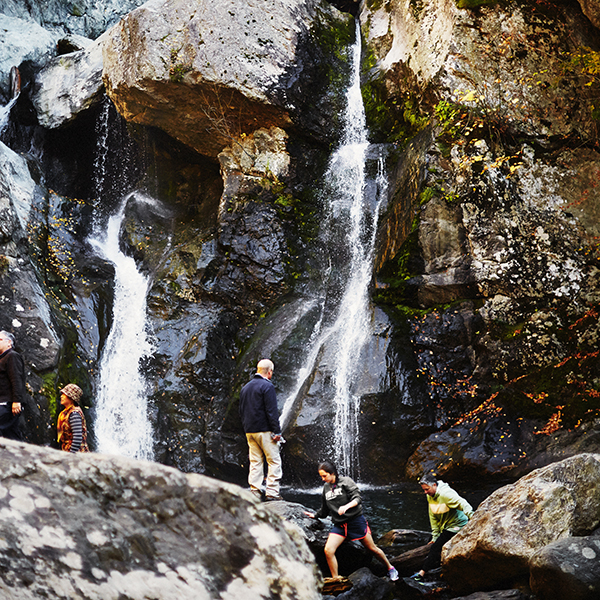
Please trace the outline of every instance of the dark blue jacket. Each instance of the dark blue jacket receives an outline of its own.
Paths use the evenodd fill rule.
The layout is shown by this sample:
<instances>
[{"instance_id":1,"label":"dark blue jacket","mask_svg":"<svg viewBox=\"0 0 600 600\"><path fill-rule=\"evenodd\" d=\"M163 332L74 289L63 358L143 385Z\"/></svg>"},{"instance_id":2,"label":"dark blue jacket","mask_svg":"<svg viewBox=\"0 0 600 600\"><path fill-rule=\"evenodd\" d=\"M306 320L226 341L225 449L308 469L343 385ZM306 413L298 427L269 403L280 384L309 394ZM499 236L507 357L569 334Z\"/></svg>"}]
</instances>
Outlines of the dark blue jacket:
<instances>
[{"instance_id":1,"label":"dark blue jacket","mask_svg":"<svg viewBox=\"0 0 600 600\"><path fill-rule=\"evenodd\" d=\"M258 374L255 374L254 378L243 387L240 394L240 401L239 408L242 423L245 433L253 433L270 431L277 434L281 433L275 388L271 382Z\"/></svg>"}]
</instances>

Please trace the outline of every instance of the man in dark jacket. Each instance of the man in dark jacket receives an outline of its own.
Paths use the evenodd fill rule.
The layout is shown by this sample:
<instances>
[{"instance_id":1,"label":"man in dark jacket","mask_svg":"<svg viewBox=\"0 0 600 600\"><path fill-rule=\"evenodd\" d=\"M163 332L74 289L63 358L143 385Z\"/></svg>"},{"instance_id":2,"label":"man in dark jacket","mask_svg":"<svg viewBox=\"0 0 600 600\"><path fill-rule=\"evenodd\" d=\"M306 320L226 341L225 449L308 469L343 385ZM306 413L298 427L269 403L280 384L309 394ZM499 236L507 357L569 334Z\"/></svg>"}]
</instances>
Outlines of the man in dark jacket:
<instances>
[{"instance_id":1,"label":"man in dark jacket","mask_svg":"<svg viewBox=\"0 0 600 600\"><path fill-rule=\"evenodd\" d=\"M269 359L263 359L258 363L257 372L252 380L243 387L240 394L240 414L249 447L249 459L250 463L248 480L252 492L257 498L261 498L261 489L264 477L264 459L268 465L265 500L282 500L280 493L280 482L282 475L281 459L279 449L279 443L282 438L275 389L270 380L273 374L274 365Z\"/></svg>"},{"instance_id":2,"label":"man in dark jacket","mask_svg":"<svg viewBox=\"0 0 600 600\"><path fill-rule=\"evenodd\" d=\"M0 331L0 435L7 438L23 441L23 436L20 429L19 422L24 393L25 380L24 363L22 357L13 349L14 343L14 337L10 332Z\"/></svg>"}]
</instances>

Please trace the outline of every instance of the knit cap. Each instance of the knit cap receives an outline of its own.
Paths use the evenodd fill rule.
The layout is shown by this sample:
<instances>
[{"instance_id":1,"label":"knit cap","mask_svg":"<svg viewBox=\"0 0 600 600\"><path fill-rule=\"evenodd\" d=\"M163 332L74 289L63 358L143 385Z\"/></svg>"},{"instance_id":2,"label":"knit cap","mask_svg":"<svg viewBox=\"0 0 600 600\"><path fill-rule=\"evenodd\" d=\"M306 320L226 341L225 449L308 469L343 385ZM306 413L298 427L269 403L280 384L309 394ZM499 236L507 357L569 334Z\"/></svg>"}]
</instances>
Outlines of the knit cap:
<instances>
[{"instance_id":1,"label":"knit cap","mask_svg":"<svg viewBox=\"0 0 600 600\"><path fill-rule=\"evenodd\" d=\"M61 390L61 394L64 394L72 400L75 404L79 404L81 398L83 394L83 392L81 388L75 384L69 383Z\"/></svg>"}]
</instances>

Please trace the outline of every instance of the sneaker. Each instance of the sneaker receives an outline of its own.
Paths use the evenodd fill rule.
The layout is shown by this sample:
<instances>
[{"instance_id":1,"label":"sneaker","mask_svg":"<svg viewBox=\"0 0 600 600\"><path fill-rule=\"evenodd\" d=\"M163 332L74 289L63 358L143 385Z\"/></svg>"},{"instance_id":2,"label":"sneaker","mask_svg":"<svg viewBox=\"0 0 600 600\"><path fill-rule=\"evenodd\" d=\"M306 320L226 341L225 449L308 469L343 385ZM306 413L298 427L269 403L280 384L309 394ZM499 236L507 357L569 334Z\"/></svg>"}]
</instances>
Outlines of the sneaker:
<instances>
[{"instance_id":1,"label":"sneaker","mask_svg":"<svg viewBox=\"0 0 600 600\"><path fill-rule=\"evenodd\" d=\"M284 500L281 496L277 495L279 496L267 496L265 497L265 501L282 501Z\"/></svg>"},{"instance_id":2,"label":"sneaker","mask_svg":"<svg viewBox=\"0 0 600 600\"><path fill-rule=\"evenodd\" d=\"M260 490L256 489L250 489L250 491L255 498L259 501L262 501L262 494Z\"/></svg>"},{"instance_id":3,"label":"sneaker","mask_svg":"<svg viewBox=\"0 0 600 600\"><path fill-rule=\"evenodd\" d=\"M391 581L396 581L399 579L399 575L397 570L393 567L391 567L388 571L388 576Z\"/></svg>"},{"instance_id":4,"label":"sneaker","mask_svg":"<svg viewBox=\"0 0 600 600\"><path fill-rule=\"evenodd\" d=\"M418 572L414 574L409 578L418 583L424 583L424 579L422 575Z\"/></svg>"}]
</instances>

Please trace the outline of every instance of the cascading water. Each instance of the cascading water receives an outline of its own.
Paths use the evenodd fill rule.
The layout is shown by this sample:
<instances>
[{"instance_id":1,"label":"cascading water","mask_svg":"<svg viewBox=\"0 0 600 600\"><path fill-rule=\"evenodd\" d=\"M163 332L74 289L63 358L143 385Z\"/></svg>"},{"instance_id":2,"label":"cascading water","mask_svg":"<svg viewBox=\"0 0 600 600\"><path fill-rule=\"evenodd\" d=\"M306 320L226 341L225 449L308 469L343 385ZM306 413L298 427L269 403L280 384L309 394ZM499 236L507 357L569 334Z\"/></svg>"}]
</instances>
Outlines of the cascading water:
<instances>
[{"instance_id":1,"label":"cascading water","mask_svg":"<svg viewBox=\"0 0 600 600\"><path fill-rule=\"evenodd\" d=\"M126 197L117 213L109 218L105 232L101 235L88 240L103 258L111 262L115 267L113 323L103 351L99 374L100 380L96 406L95 430L99 452L122 455L149 460L153 459L153 434L147 411L147 397L145 381L140 372L140 362L153 353L153 346L147 333L146 314L146 298L149 282L148 278L139 272L133 258L122 254L119 241L121 225L127 203L135 194L136 200L149 201L147 197L135 192Z\"/></svg>"},{"instance_id":2,"label":"cascading water","mask_svg":"<svg viewBox=\"0 0 600 600\"><path fill-rule=\"evenodd\" d=\"M10 71L9 79L10 101L4 106L0 107L0 134L1 136L9 122L11 110L16 103L20 94L21 88L21 76L18 68L13 66Z\"/></svg>"},{"instance_id":3,"label":"cascading water","mask_svg":"<svg viewBox=\"0 0 600 600\"><path fill-rule=\"evenodd\" d=\"M10 116L10 112L17 101L19 96L15 96L5 105L0 107L0 135L3 133L8 124Z\"/></svg>"},{"instance_id":4,"label":"cascading water","mask_svg":"<svg viewBox=\"0 0 600 600\"><path fill-rule=\"evenodd\" d=\"M378 160L380 167L374 193L366 194L367 186L366 166L368 143L366 121L360 86L360 68L361 48L360 29L357 23L356 41L353 47L351 83L347 93L347 107L341 144L332 157L326 174L329 215L325 228L329 229L331 264L329 271L335 283L328 282L327 298L320 300L324 310L326 306L336 305L335 316L331 324L323 325L323 320L329 320L323 313L312 336L304 367L298 372L297 388L286 398L282 414L282 423L287 424L296 399L322 348L326 346L332 359L327 366L331 373L334 392L335 417L333 446L337 465L347 475L358 477L359 464L356 441L358 437L358 417L360 410L360 396L352 391L359 370L361 353L372 332L368 287L372 277L373 253L380 202L387 196L387 185L383 170L383 159ZM339 256L344 257L345 264L340 264Z\"/></svg>"},{"instance_id":5,"label":"cascading water","mask_svg":"<svg viewBox=\"0 0 600 600\"><path fill-rule=\"evenodd\" d=\"M100 361L98 390L95 411L94 429L98 451L149 460L153 460L153 431L148 415L146 383L140 371L141 362L152 354L153 348L146 320L146 299L149 281L138 269L134 259L120 251L120 231L128 202L140 202L156 207L156 201L139 191L131 192L131 181L136 179L132 144L120 127L121 123L109 100L105 99L96 127L98 139L96 158L94 162L94 182L97 204L96 232L87 240L100 257L112 263L115 271L112 327L106 340ZM114 205L117 201L117 212L107 219L100 216L102 207Z\"/></svg>"}]
</instances>

